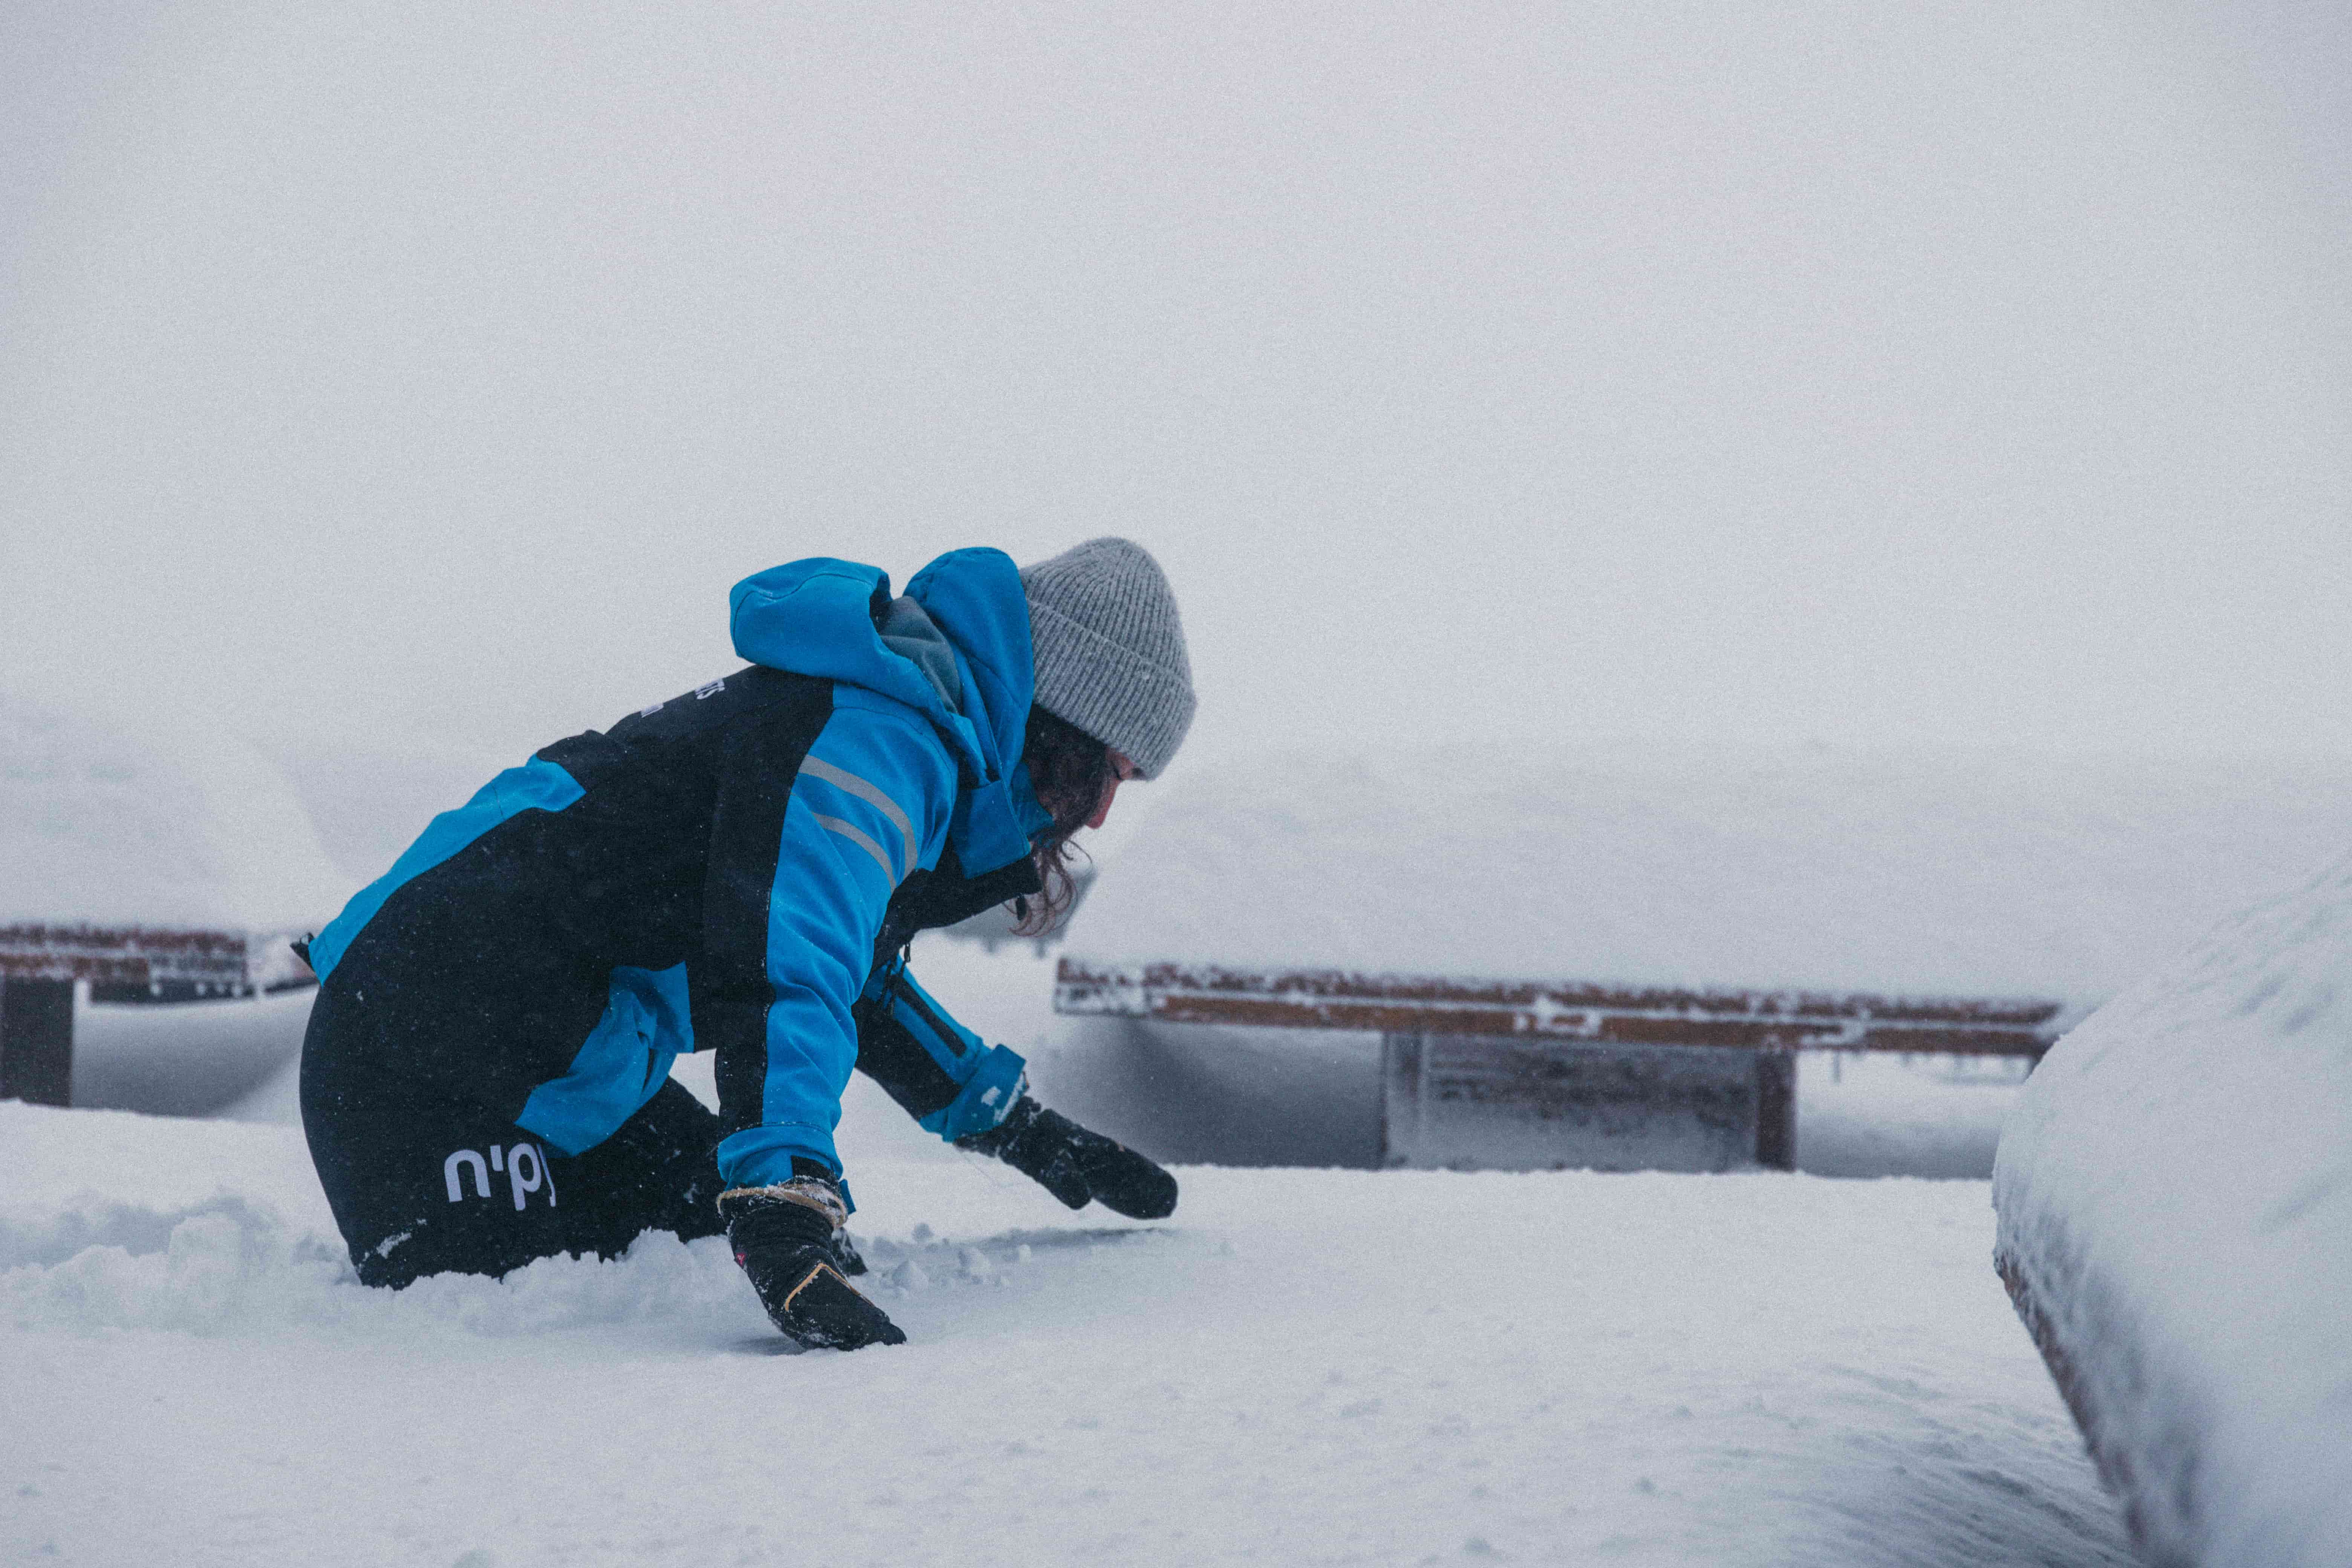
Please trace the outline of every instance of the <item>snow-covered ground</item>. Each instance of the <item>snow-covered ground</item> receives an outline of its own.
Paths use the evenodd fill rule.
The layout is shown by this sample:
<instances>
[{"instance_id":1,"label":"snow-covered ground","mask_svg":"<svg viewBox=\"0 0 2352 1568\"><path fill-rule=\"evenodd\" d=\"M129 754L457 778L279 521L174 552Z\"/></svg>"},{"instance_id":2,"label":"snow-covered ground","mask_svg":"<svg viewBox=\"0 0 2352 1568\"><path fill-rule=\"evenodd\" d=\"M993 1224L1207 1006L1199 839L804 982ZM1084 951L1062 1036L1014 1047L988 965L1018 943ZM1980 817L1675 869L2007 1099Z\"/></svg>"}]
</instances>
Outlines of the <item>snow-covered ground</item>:
<instances>
[{"instance_id":1,"label":"snow-covered ground","mask_svg":"<svg viewBox=\"0 0 2352 1568\"><path fill-rule=\"evenodd\" d=\"M786 1354L719 1243L646 1239L621 1262L543 1261L500 1282L446 1277L391 1295L352 1282L293 1128L7 1105L0 1120L0 1557L74 1563L2113 1563L2129 1560L2115 1514L1989 1265L1992 1222L1982 1182L1187 1169L1175 1219L1152 1227L1065 1210L1003 1166L868 1137L855 1175L878 1289L913 1339L903 1350Z\"/></svg>"},{"instance_id":2,"label":"snow-covered ground","mask_svg":"<svg viewBox=\"0 0 2352 1568\"><path fill-rule=\"evenodd\" d=\"M915 1342L887 1352L786 1354L720 1244L648 1240L618 1264L547 1261L499 1282L446 1277L391 1296L352 1281L295 1124L292 1065L215 1121L0 1106L0 1560L138 1562L620 1563L1559 1562L2091 1564L2128 1561L2118 1521L1990 1267L1991 1138L2014 1085L1959 1080L1936 1064L1808 1058L1802 1080L1808 1165L1976 1175L1969 1181L1187 1169L1178 1215L1157 1227L1064 1210L1015 1173L929 1140L860 1079L841 1129L877 1288ZM1051 959L927 937L918 968L982 1032L1034 1045L1045 1084L1080 1091L1084 1061L1047 1010ZM709 1062L688 1058L678 1075L707 1096Z\"/></svg>"}]
</instances>

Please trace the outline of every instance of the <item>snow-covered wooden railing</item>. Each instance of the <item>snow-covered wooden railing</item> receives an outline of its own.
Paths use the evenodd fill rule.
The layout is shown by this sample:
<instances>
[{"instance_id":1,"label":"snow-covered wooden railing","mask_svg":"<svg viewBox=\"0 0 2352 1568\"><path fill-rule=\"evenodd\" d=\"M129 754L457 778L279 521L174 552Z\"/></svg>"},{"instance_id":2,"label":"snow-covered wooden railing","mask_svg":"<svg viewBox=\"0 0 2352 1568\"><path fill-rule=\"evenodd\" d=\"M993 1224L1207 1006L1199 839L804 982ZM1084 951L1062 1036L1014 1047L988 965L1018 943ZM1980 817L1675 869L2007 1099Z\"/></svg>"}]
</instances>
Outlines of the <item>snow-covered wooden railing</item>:
<instances>
[{"instance_id":1,"label":"snow-covered wooden railing","mask_svg":"<svg viewBox=\"0 0 2352 1568\"><path fill-rule=\"evenodd\" d=\"M1750 1049L1811 1049L2039 1057L2052 1042L2063 1003L2047 999L1904 997L1849 993L1725 988L1643 987L1574 981L1543 982L1363 973L1316 969L1251 971L1208 964L1109 964L1066 957L1056 966L1055 1011L1143 1017L1168 1022L1533 1037L1581 1043L1716 1046Z\"/></svg>"},{"instance_id":2,"label":"snow-covered wooden railing","mask_svg":"<svg viewBox=\"0 0 2352 1568\"><path fill-rule=\"evenodd\" d=\"M246 932L130 926L38 922L0 925L0 979L31 982L88 980L96 984L152 985L173 982L231 991L246 985L249 940Z\"/></svg>"},{"instance_id":3,"label":"snow-covered wooden railing","mask_svg":"<svg viewBox=\"0 0 2352 1568\"><path fill-rule=\"evenodd\" d=\"M292 953L283 937L234 931L80 922L21 922L0 926L0 1098L56 1105L68 1104L71 1091L74 986L79 981L114 992L191 998L247 994L310 983L310 971Z\"/></svg>"},{"instance_id":4,"label":"snow-covered wooden railing","mask_svg":"<svg viewBox=\"0 0 2352 1568\"><path fill-rule=\"evenodd\" d=\"M1057 966L1055 1008L1065 1015L1120 1016L1164 1024L1376 1032L1381 1037L1383 1158L1394 1164L1543 1163L1562 1157L1549 1123L1643 1125L1654 1158L1695 1161L1701 1168L1748 1159L1769 1168L1793 1169L1796 1153L1795 1053L1802 1049L2039 1057L2055 1038L2064 1003L2037 998L1914 997L1824 991L1670 987L1361 973L1307 968L1251 970L1211 964L1108 963L1065 956Z\"/></svg>"}]
</instances>

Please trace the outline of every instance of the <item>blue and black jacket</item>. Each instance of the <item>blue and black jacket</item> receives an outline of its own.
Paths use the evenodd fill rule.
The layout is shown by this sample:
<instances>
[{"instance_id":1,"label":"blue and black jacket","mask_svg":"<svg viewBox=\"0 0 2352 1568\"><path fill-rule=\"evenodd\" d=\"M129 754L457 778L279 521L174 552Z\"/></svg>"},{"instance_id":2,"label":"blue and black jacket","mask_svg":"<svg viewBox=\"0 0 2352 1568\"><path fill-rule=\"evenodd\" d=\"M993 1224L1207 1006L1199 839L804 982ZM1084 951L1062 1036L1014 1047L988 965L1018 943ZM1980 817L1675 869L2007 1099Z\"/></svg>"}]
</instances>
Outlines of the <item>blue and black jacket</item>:
<instances>
[{"instance_id":1,"label":"blue and black jacket","mask_svg":"<svg viewBox=\"0 0 2352 1568\"><path fill-rule=\"evenodd\" d=\"M1024 1060L958 1026L907 973L903 948L912 934L1037 889L1029 837L1046 825L1020 759L1034 679L1027 606L1013 563L999 551L971 548L940 557L895 598L881 570L827 558L792 563L744 580L730 594L732 639L749 668L544 749L439 818L310 944L324 1005L360 1026L352 1045L371 1069L415 1076L498 1108L552 1146L575 1155L609 1137L661 1087L677 1053L716 1050L722 1131L718 1165L731 1184L786 1180L796 1158L842 1173L833 1134L852 1066L866 1069L928 1129L950 1141L994 1127L1019 1095Z\"/></svg>"}]
</instances>

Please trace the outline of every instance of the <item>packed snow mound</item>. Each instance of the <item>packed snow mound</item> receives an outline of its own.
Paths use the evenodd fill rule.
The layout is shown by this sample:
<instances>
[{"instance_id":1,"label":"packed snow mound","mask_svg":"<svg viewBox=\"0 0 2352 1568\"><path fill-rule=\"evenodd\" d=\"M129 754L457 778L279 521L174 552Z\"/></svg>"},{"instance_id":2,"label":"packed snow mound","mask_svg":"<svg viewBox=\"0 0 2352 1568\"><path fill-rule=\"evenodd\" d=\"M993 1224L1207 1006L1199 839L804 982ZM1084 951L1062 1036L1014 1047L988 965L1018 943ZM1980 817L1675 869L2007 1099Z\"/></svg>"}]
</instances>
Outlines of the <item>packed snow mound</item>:
<instances>
[{"instance_id":1,"label":"packed snow mound","mask_svg":"<svg viewBox=\"0 0 2352 1568\"><path fill-rule=\"evenodd\" d=\"M354 886L325 854L299 799L277 768L242 741L169 721L98 719L0 692L0 922L46 922L263 931L314 926L332 917Z\"/></svg>"},{"instance_id":2,"label":"packed snow mound","mask_svg":"<svg viewBox=\"0 0 2352 1568\"><path fill-rule=\"evenodd\" d=\"M295 1079L315 988L305 987L250 997L161 1005L79 1005L74 1022L71 1101L76 1108L124 1110L174 1116L220 1114L278 1079L289 1120L299 1120L294 1106Z\"/></svg>"},{"instance_id":3,"label":"packed snow mound","mask_svg":"<svg viewBox=\"0 0 2352 1568\"><path fill-rule=\"evenodd\" d=\"M1107 871L1068 942L1073 957L1541 979L2102 1000L2232 910L2286 885L2352 841L2352 760L2162 763L1987 753L1867 754L1815 748L1774 752L1715 749L1561 757L1511 751L1266 758L1181 780Z\"/></svg>"},{"instance_id":4,"label":"packed snow mound","mask_svg":"<svg viewBox=\"0 0 2352 1568\"><path fill-rule=\"evenodd\" d=\"M2093 1016L2048 1055L2013 1108L1998 1152L1994 1187L2002 1270L2154 1560L2165 1563L2264 1563L2275 1568L2352 1563L2352 1338L2345 1333L2352 1276L2352 861L2344 858L2298 889L2253 908Z\"/></svg>"}]
</instances>

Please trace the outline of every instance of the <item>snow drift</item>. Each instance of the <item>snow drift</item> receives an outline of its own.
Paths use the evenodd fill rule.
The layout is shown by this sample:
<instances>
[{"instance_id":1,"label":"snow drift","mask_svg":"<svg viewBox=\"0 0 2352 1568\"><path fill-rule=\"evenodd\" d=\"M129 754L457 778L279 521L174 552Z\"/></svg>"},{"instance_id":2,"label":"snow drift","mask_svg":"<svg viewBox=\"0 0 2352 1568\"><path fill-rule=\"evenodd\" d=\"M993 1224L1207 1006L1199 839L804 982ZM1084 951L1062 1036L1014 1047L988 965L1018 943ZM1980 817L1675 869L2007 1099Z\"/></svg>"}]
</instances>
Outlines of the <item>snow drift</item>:
<instances>
[{"instance_id":1,"label":"snow drift","mask_svg":"<svg viewBox=\"0 0 2352 1568\"><path fill-rule=\"evenodd\" d=\"M250 997L121 1005L77 1003L74 1024L71 1104L78 1108L128 1110L160 1115L195 1116L217 1114L295 1067L316 990L307 987Z\"/></svg>"},{"instance_id":2,"label":"snow drift","mask_svg":"<svg viewBox=\"0 0 2352 1568\"><path fill-rule=\"evenodd\" d=\"M241 741L181 722L102 720L0 693L0 921L267 931L312 927L332 917L353 887L327 856L298 796L274 764Z\"/></svg>"},{"instance_id":3,"label":"snow drift","mask_svg":"<svg viewBox=\"0 0 2352 1568\"><path fill-rule=\"evenodd\" d=\"M1072 957L1113 963L1171 961L1475 976L2052 997L2087 1010L2228 912L2299 877L2332 846L2352 844L2352 763L2329 759L2170 763L1987 753L1653 748L1566 756L1514 751L1264 758L1182 779L1102 878L1067 945Z\"/></svg>"},{"instance_id":4,"label":"snow drift","mask_svg":"<svg viewBox=\"0 0 2352 1568\"><path fill-rule=\"evenodd\" d=\"M2352 1274L2352 858L2291 892L2259 904L2100 1010L2052 1050L2013 1109L1997 1154L1998 1257L2002 1274L2149 1556L2159 1564L2262 1563L2275 1568L2352 1563L2352 1339L2345 1332Z\"/></svg>"}]
</instances>

